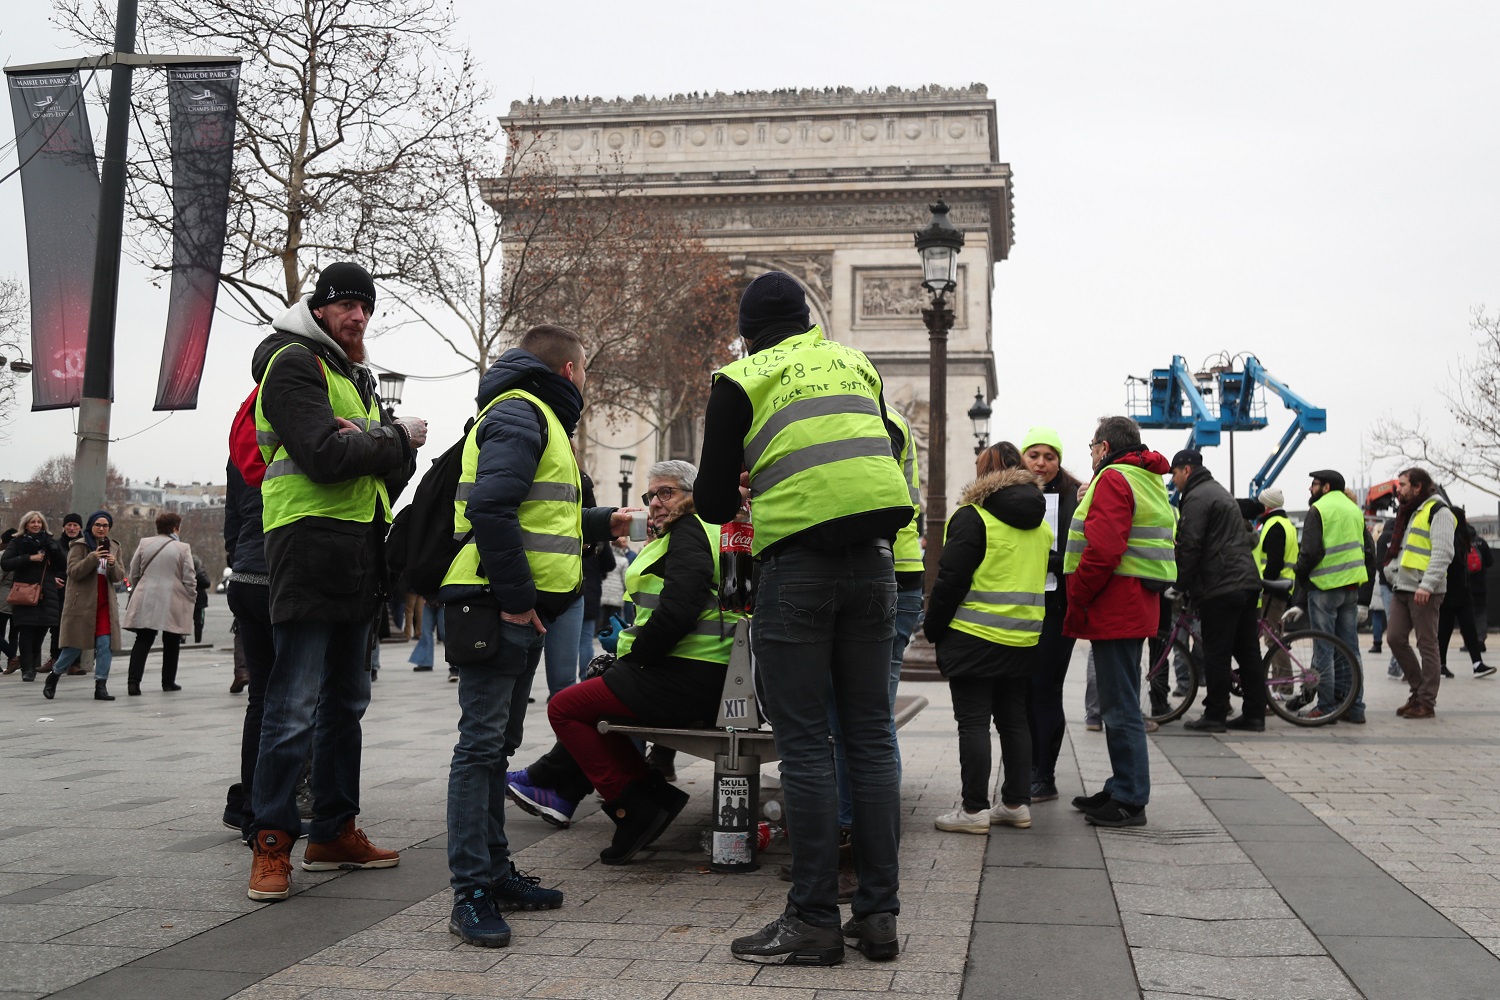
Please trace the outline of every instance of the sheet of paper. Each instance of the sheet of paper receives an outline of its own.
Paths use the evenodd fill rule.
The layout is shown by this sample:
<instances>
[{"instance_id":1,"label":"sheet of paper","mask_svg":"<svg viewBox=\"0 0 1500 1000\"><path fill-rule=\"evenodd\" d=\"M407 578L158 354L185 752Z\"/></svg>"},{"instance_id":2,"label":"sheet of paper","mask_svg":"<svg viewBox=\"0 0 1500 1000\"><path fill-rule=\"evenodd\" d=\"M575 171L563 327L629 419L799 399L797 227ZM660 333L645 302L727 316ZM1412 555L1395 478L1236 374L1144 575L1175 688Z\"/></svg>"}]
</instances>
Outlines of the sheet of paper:
<instances>
[{"instance_id":1,"label":"sheet of paper","mask_svg":"<svg viewBox=\"0 0 1500 1000\"><path fill-rule=\"evenodd\" d=\"M1046 503L1046 522L1053 531L1053 551L1061 551L1065 540L1060 536L1058 523L1059 503L1059 495L1055 493L1049 493L1044 495ZM1049 571L1046 578L1045 591L1050 592L1056 591L1059 584L1056 575Z\"/></svg>"}]
</instances>

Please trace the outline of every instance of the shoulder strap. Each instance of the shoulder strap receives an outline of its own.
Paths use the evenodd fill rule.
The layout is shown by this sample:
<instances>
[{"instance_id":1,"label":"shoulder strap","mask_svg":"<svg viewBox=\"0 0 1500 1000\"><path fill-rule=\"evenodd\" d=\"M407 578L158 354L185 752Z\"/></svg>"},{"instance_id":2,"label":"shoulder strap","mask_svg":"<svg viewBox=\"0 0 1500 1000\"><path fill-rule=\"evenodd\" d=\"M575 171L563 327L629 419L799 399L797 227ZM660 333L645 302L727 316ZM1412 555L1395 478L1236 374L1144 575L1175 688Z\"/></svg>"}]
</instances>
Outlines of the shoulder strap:
<instances>
[{"instance_id":1,"label":"shoulder strap","mask_svg":"<svg viewBox=\"0 0 1500 1000\"><path fill-rule=\"evenodd\" d=\"M160 554L167 547L173 544L173 540L168 539L165 543L152 553L145 561L142 565L139 575L143 577L147 569L156 556Z\"/></svg>"}]
</instances>

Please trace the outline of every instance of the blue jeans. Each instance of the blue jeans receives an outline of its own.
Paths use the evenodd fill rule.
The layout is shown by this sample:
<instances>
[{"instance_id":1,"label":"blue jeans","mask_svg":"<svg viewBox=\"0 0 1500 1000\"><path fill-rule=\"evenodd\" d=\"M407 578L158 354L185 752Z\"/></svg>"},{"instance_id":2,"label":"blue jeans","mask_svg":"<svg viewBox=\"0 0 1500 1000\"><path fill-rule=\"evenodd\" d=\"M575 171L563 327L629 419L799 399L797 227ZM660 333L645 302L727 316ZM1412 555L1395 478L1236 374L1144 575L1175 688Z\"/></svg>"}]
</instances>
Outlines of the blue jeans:
<instances>
[{"instance_id":1,"label":"blue jeans","mask_svg":"<svg viewBox=\"0 0 1500 1000\"><path fill-rule=\"evenodd\" d=\"M579 673L579 639L583 616L583 599L581 594L573 604L553 621L546 624L547 632L544 637L545 668L549 697L577 682Z\"/></svg>"},{"instance_id":2,"label":"blue jeans","mask_svg":"<svg viewBox=\"0 0 1500 1000\"><path fill-rule=\"evenodd\" d=\"M1349 587L1325 591L1314 588L1309 592L1308 619L1310 628L1332 633L1347 644L1358 659L1359 655L1359 638L1357 630L1358 588ZM1319 642L1314 649L1312 665L1319 675L1317 710L1330 711L1348 690L1351 682L1350 665L1342 662L1335 664L1332 648ZM1366 713L1361 691L1356 692L1347 714L1359 719Z\"/></svg>"},{"instance_id":3,"label":"blue jeans","mask_svg":"<svg viewBox=\"0 0 1500 1000\"><path fill-rule=\"evenodd\" d=\"M334 840L347 820L358 815L362 740L361 721L370 701L371 681L369 666L371 622L339 623L292 621L271 626L276 652L263 703L260 745L252 788L252 832L271 830L294 832L302 828L296 804L296 787L303 764L312 752L311 787L315 806L309 840L320 843Z\"/></svg>"},{"instance_id":4,"label":"blue jeans","mask_svg":"<svg viewBox=\"0 0 1500 1000\"><path fill-rule=\"evenodd\" d=\"M1113 772L1102 788L1115 799L1129 806L1146 806L1150 796L1149 766L1140 696L1143 639L1092 640L1091 645L1107 746Z\"/></svg>"},{"instance_id":5,"label":"blue jeans","mask_svg":"<svg viewBox=\"0 0 1500 1000\"><path fill-rule=\"evenodd\" d=\"M898 590L896 600L895 635L892 645L889 685L889 699L892 715L905 651L920 619L923 605L923 589L919 587L907 590ZM837 714L830 701L829 722L834 741L834 759L839 798L839 822L842 828L852 825L853 809L847 761ZM903 764L893 716L890 723L890 736L896 759L898 786L901 778Z\"/></svg>"},{"instance_id":6,"label":"blue jeans","mask_svg":"<svg viewBox=\"0 0 1500 1000\"><path fill-rule=\"evenodd\" d=\"M112 662L111 636L106 634L96 637L94 649L95 654L94 677L97 682L107 680ZM62 647L52 667L52 672L60 675L81 658L82 649L77 647Z\"/></svg>"},{"instance_id":7,"label":"blue jeans","mask_svg":"<svg viewBox=\"0 0 1500 1000\"><path fill-rule=\"evenodd\" d=\"M531 624L501 623L501 645L492 661L459 667L459 736L451 761L447 803L448 856L451 887L457 892L480 888L511 874L510 854L504 828L507 764L521 742L527 702L534 674L543 652L544 638Z\"/></svg>"},{"instance_id":8,"label":"blue jeans","mask_svg":"<svg viewBox=\"0 0 1500 1000\"><path fill-rule=\"evenodd\" d=\"M763 560L751 637L761 704L774 729L792 848L790 907L799 918L817 927L838 927L840 918L837 900L838 844L838 800L829 723L829 701L834 703L842 728L854 799L852 833L859 887L851 905L856 920L881 912L898 914L900 790L895 752L890 735L889 667L895 630L896 588L890 545L870 543L826 552L794 545Z\"/></svg>"},{"instance_id":9,"label":"blue jeans","mask_svg":"<svg viewBox=\"0 0 1500 1000\"><path fill-rule=\"evenodd\" d=\"M434 644L437 622L440 617L440 608L435 606L430 602L423 602L420 632L408 662L417 666L432 667L434 660Z\"/></svg>"}]
</instances>

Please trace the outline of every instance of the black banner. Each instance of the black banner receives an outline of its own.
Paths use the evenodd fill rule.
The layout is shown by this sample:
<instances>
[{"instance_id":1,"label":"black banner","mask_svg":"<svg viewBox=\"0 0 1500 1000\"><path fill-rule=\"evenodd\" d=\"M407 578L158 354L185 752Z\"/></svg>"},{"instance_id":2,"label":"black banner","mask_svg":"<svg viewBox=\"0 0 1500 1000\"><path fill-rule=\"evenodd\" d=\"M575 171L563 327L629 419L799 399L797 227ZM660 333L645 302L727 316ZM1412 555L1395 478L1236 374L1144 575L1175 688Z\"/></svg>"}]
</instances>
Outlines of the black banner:
<instances>
[{"instance_id":1,"label":"black banner","mask_svg":"<svg viewBox=\"0 0 1500 1000\"><path fill-rule=\"evenodd\" d=\"M26 231L32 328L32 410L44 410L78 406L81 398L93 275L100 180L78 72L7 73L16 131Z\"/></svg>"},{"instance_id":2,"label":"black banner","mask_svg":"<svg viewBox=\"0 0 1500 1000\"><path fill-rule=\"evenodd\" d=\"M239 79L239 64L168 67L168 95L171 119L171 151L173 190L173 267L168 317L155 410L195 409L215 306L226 232Z\"/></svg>"}]
</instances>

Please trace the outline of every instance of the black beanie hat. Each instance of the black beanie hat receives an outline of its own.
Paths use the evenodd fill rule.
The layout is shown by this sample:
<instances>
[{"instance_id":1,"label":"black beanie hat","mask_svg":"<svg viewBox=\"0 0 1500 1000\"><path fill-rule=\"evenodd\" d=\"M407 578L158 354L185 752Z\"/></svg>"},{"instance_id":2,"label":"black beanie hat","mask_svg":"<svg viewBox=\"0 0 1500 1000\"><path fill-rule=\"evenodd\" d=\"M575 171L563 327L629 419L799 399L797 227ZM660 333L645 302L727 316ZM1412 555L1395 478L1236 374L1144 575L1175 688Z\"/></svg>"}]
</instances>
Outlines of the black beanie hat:
<instances>
[{"instance_id":1,"label":"black beanie hat","mask_svg":"<svg viewBox=\"0 0 1500 1000\"><path fill-rule=\"evenodd\" d=\"M809 311L803 289L795 279L783 272L771 271L757 277L745 289L739 307L739 330L742 337L753 340L758 334L774 324L796 322L805 330L810 326Z\"/></svg>"},{"instance_id":2,"label":"black beanie hat","mask_svg":"<svg viewBox=\"0 0 1500 1000\"><path fill-rule=\"evenodd\" d=\"M339 300L352 299L365 302L373 309L376 301L376 289L370 274L358 264L349 262L340 262L329 265L321 271L308 305L310 309L316 309Z\"/></svg>"},{"instance_id":3,"label":"black beanie hat","mask_svg":"<svg viewBox=\"0 0 1500 1000\"><path fill-rule=\"evenodd\" d=\"M81 515L74 513L69 513L63 520L63 525L65 526L70 523L75 523L82 527L84 523Z\"/></svg>"}]
</instances>

